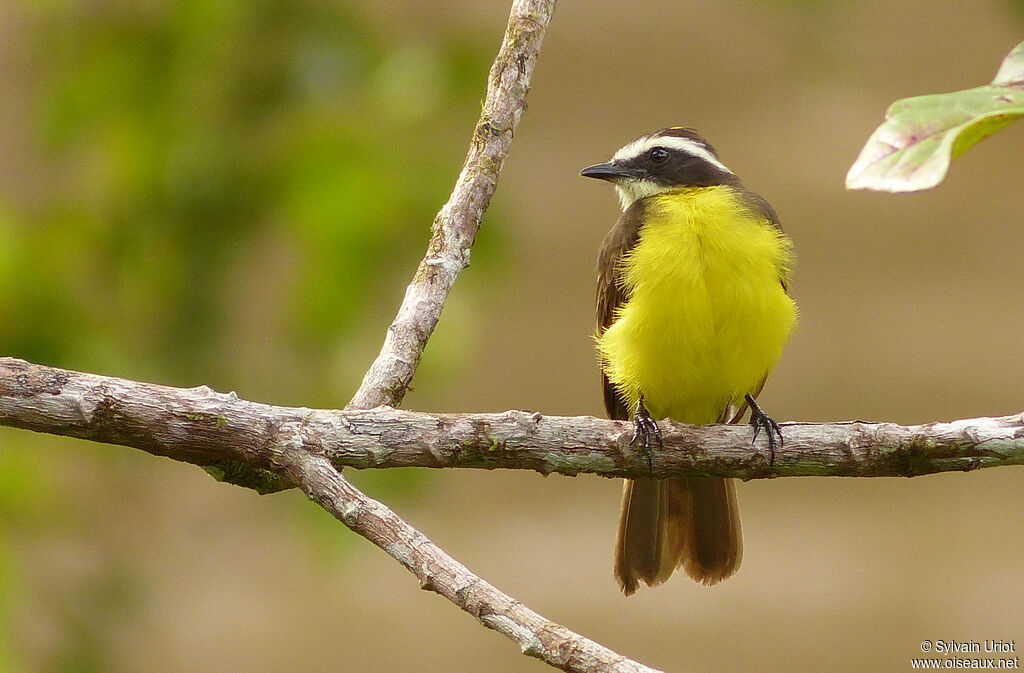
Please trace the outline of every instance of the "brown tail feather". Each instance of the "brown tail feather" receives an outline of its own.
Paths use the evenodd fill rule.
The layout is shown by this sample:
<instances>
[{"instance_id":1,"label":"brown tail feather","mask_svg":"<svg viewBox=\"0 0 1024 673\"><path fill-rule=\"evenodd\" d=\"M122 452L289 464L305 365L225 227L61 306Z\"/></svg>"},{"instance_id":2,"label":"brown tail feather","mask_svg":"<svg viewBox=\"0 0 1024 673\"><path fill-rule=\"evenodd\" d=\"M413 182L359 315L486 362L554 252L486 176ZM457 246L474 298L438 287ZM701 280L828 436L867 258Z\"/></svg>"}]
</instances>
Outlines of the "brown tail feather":
<instances>
[{"instance_id":1,"label":"brown tail feather","mask_svg":"<svg viewBox=\"0 0 1024 673\"><path fill-rule=\"evenodd\" d=\"M615 574L624 593L631 594L638 588L640 579L650 586L665 582L675 569L681 566L692 579L708 585L714 584L734 574L738 568L742 557L742 543L740 521L734 483L731 479L685 477L662 480L646 479L626 480L616 547Z\"/></svg>"},{"instance_id":2,"label":"brown tail feather","mask_svg":"<svg viewBox=\"0 0 1024 673\"><path fill-rule=\"evenodd\" d=\"M742 542L741 525L734 481L730 479L704 478L684 478L666 482L666 488L680 488L689 492L690 518L688 525L688 544L682 551L681 564L689 577L707 585L712 585L732 575L738 570L742 557Z\"/></svg>"},{"instance_id":3,"label":"brown tail feather","mask_svg":"<svg viewBox=\"0 0 1024 673\"><path fill-rule=\"evenodd\" d=\"M653 584L660 573L663 543L660 523L663 520L660 481L652 479L625 480L616 548L615 574L624 592L628 595L635 591L641 579L649 585Z\"/></svg>"}]
</instances>

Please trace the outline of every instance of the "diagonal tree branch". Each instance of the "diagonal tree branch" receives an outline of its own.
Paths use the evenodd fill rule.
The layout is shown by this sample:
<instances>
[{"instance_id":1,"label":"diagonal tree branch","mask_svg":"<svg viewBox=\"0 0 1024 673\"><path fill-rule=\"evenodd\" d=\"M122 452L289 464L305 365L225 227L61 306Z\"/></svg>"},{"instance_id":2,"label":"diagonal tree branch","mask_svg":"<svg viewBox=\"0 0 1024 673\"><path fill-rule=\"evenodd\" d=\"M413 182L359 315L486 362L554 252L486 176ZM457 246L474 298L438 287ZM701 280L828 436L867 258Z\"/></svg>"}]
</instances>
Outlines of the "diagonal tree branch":
<instances>
[{"instance_id":1,"label":"diagonal tree branch","mask_svg":"<svg viewBox=\"0 0 1024 673\"><path fill-rule=\"evenodd\" d=\"M0 357L0 424L139 448L153 454L217 469L234 461L278 471L287 463L286 477L303 470L295 457L283 462L282 453L294 452L317 457L338 468L443 467L523 469L570 475L591 473L607 477L649 476L646 455L629 447L632 429L627 423L587 417L556 417L518 410L495 414L427 414L382 407L371 410L341 411L271 406L240 399L232 393L215 393L207 387L180 389L52 368ZM855 421L827 424L783 423L785 445L777 452L772 466L763 443L751 446L752 428L732 425L696 426L663 421L663 448L653 452L656 478L698 474L748 479L787 476L911 476L1024 463L1024 415L971 419L912 426Z\"/></svg>"},{"instance_id":2,"label":"diagonal tree branch","mask_svg":"<svg viewBox=\"0 0 1024 673\"><path fill-rule=\"evenodd\" d=\"M465 163L448 201L435 217L426 254L416 271L395 319L389 327L380 353L367 372L348 409L367 409L382 405L398 406L405 396L420 360L423 350L437 323L444 305L458 275L470 263L470 251L480 227L482 217L496 188L498 177L508 155L515 130L525 109L529 84L546 28L554 11L555 0L515 0L502 45L490 71L486 96Z\"/></svg>"},{"instance_id":3,"label":"diagonal tree branch","mask_svg":"<svg viewBox=\"0 0 1024 673\"><path fill-rule=\"evenodd\" d=\"M345 480L326 458L310 454L298 447L292 447L279 457L280 465L312 498L346 525L386 551L419 579L421 588L436 592L478 619L483 625L507 636L517 643L524 654L538 658L555 667L567 671L633 673L660 673L653 669L626 658L601 645L543 617L474 574L382 504L364 495Z\"/></svg>"}]
</instances>

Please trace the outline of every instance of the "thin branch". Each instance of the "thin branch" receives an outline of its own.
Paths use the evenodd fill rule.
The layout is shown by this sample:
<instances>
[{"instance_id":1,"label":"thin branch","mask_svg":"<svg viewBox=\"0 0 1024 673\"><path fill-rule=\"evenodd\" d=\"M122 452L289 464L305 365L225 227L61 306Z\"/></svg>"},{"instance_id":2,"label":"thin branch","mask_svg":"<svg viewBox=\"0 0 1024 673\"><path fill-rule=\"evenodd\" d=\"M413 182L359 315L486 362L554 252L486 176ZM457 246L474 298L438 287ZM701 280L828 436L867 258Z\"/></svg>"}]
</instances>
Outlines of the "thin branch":
<instances>
[{"instance_id":1,"label":"thin branch","mask_svg":"<svg viewBox=\"0 0 1024 673\"><path fill-rule=\"evenodd\" d=\"M526 104L529 83L546 30L554 10L555 0L514 0L504 39L491 69L484 104L463 169L449 200L434 219L431 241L389 329L380 353L369 369L347 409L369 409L383 405L397 406L403 399L458 274L469 264L470 252ZM600 671L655 672L538 615L473 574L385 506L355 489L325 457L305 452L301 443L285 453L279 465L306 493L354 531L367 538L417 575L423 588L434 590L493 629L516 641L523 652L565 671L595 672Z\"/></svg>"},{"instance_id":2,"label":"thin branch","mask_svg":"<svg viewBox=\"0 0 1024 673\"><path fill-rule=\"evenodd\" d=\"M509 21L499 52L490 70L484 104L463 169L449 199L434 219L431 239L393 323L389 327L380 353L369 369L347 409L369 409L383 405L397 406L403 399L457 276L469 263L471 249L525 107L529 84L546 29L554 12L555 0L513 0ZM369 498L352 486L324 456L306 453L301 443L285 453L278 464L306 493L353 530L377 545L419 577L422 588L434 590L493 629L517 642L522 651L560 669L585 673L601 671L655 672L538 615L472 573L384 505Z\"/></svg>"},{"instance_id":3,"label":"thin branch","mask_svg":"<svg viewBox=\"0 0 1024 673\"><path fill-rule=\"evenodd\" d=\"M443 467L523 469L570 475L591 473L607 477L649 476L646 455L628 446L633 430L627 423L587 417L558 417L523 411L488 414L426 414L385 407L364 411L340 411L272 406L243 400L232 393L216 393L206 387L181 389L57 369L0 357L0 424L139 448L150 453L211 468L237 461L269 470L279 471L281 446L330 461L336 468ZM911 476L1024 463L1024 414L1010 416L971 419L911 426L855 421L826 424L783 423L784 446L777 451L773 465L762 441L752 446L752 428L732 425L695 426L663 421L663 448L653 452L654 476L710 475L748 479L785 476Z\"/></svg>"},{"instance_id":4,"label":"thin branch","mask_svg":"<svg viewBox=\"0 0 1024 673\"><path fill-rule=\"evenodd\" d=\"M449 200L434 219L432 237L380 352L347 408L368 409L385 404L397 406L404 396L458 274L469 264L469 254L526 104L526 96L543 37L554 10L555 0L513 0L508 26L490 73L484 104L462 172ZM384 505L371 499L347 482L324 456L307 452L303 443L279 443L276 438L266 445L278 456L272 465L346 525L391 555L419 578L422 587L439 593L495 630L517 642L523 652L564 670L585 673L600 671L655 672L538 615L473 574ZM255 473L250 469L242 468L243 478ZM234 461L226 461L229 469L239 465Z\"/></svg>"},{"instance_id":5,"label":"thin branch","mask_svg":"<svg viewBox=\"0 0 1024 673\"><path fill-rule=\"evenodd\" d=\"M470 252L525 107L529 84L546 29L554 12L555 0L513 0L509 21L499 52L490 71L484 104L463 169L448 201L435 218L431 239L379 354L347 408L354 410L398 405L403 399L457 276L469 263ZM376 544L418 577L422 587L435 591L495 630L517 642L523 652L564 670L585 673L600 671L649 672L653 671L538 615L473 574L384 505L369 498L352 486L322 454L306 452L304 443L289 443L274 464L310 496L354 531Z\"/></svg>"},{"instance_id":6,"label":"thin branch","mask_svg":"<svg viewBox=\"0 0 1024 673\"><path fill-rule=\"evenodd\" d=\"M496 188L497 180L509 151L515 130L525 109L530 80L544 35L554 9L555 0L515 0L502 45L490 71L486 96L465 163L450 198L434 219L431 238L426 253L406 291L402 305L389 328L380 353L367 372L348 409L367 409L383 405L398 406L404 397L419 363L423 350L437 323L446 300L459 273L469 265L470 255L484 213Z\"/></svg>"},{"instance_id":7,"label":"thin branch","mask_svg":"<svg viewBox=\"0 0 1024 673\"><path fill-rule=\"evenodd\" d=\"M346 525L375 544L397 560L419 579L421 588L436 592L478 619L485 626L505 635L517 643L524 654L538 658L552 666L567 671L591 672L606 671L621 673L660 673L653 669L626 658L601 645L541 616L471 572L385 506L358 491L323 457L309 454L299 447L291 447L278 457L279 464L304 491Z\"/></svg>"}]
</instances>

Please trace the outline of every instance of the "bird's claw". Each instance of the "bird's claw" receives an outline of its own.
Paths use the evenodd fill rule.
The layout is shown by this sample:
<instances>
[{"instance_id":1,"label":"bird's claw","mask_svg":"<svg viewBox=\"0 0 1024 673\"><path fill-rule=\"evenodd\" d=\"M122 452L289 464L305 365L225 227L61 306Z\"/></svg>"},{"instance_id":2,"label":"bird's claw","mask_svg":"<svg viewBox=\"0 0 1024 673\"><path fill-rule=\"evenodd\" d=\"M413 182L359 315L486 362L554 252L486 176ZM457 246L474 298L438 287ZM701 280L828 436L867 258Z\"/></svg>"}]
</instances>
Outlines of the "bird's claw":
<instances>
[{"instance_id":1,"label":"bird's claw","mask_svg":"<svg viewBox=\"0 0 1024 673\"><path fill-rule=\"evenodd\" d=\"M769 466L774 468L776 446L782 449L783 443L783 437L780 426L777 422L763 411L751 395L747 394L745 397L747 403L751 410L750 425L754 426L754 435L751 443L755 443L762 428L766 433L770 455Z\"/></svg>"},{"instance_id":2,"label":"bird's claw","mask_svg":"<svg viewBox=\"0 0 1024 673\"><path fill-rule=\"evenodd\" d=\"M651 416L641 400L638 400L634 414L634 433L630 443L631 448L639 442L646 455L649 471L653 472L653 455L650 449L655 443L660 450L663 445L661 432L656 420Z\"/></svg>"}]
</instances>

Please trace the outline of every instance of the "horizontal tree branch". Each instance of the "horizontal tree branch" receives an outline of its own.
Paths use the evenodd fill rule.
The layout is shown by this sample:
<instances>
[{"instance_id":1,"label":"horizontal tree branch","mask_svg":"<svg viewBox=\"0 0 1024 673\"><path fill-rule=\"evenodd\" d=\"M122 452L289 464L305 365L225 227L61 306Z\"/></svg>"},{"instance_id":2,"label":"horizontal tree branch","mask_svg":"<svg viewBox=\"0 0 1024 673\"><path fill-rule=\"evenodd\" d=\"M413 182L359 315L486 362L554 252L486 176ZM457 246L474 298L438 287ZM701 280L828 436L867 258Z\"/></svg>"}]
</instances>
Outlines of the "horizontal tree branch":
<instances>
[{"instance_id":1,"label":"horizontal tree branch","mask_svg":"<svg viewBox=\"0 0 1024 673\"><path fill-rule=\"evenodd\" d=\"M662 420L664 446L652 451L653 473L648 468L646 453L631 447L632 424L589 417L558 417L520 410L491 414L428 414L383 407L362 411L339 411L274 406L248 401L204 387L181 389L47 367L11 358L0 358L0 424L126 446L206 467L221 467L234 461L278 472L282 448L299 448L340 468L443 467L523 469L570 475L590 473L608 477L703 475L749 479L786 476L911 476L1024 463L1024 415L907 425L854 421L822 424L782 423L784 442L771 463L763 436L754 443L752 427L740 425L693 426Z\"/></svg>"}]
</instances>

